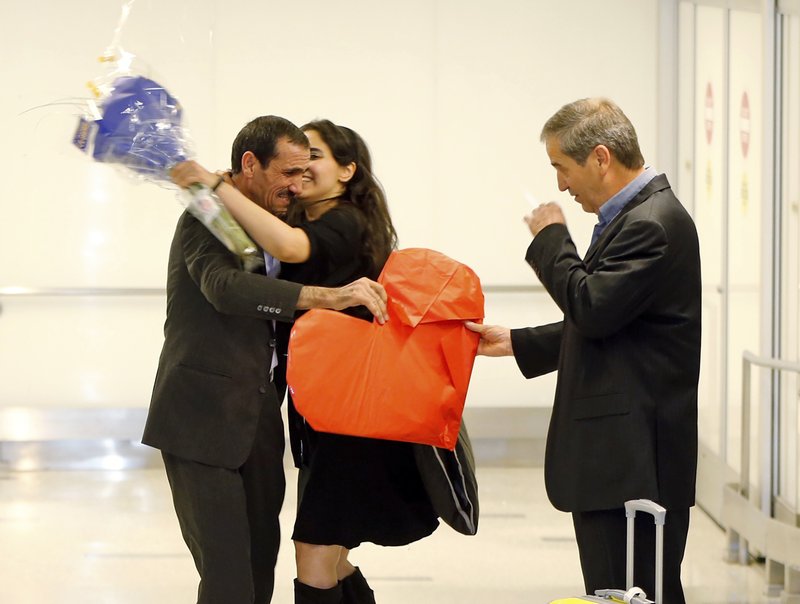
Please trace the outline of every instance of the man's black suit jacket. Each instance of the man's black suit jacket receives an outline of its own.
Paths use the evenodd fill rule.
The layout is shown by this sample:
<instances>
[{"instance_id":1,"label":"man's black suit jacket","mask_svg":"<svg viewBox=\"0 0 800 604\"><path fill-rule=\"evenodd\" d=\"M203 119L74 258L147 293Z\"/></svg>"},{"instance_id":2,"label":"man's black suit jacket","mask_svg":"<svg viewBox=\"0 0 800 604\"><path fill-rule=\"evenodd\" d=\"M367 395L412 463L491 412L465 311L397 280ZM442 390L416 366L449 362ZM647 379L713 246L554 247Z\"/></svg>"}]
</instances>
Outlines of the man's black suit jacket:
<instances>
[{"instance_id":1,"label":"man's black suit jacket","mask_svg":"<svg viewBox=\"0 0 800 604\"><path fill-rule=\"evenodd\" d=\"M548 225L532 241L525 257L565 316L562 322L535 328L512 330L512 347L520 370L529 378L558 369L556 393L548 434L545 461L545 479L548 496L557 509L573 512L620 508L629 499L650 498L670 509L687 508L694 504L697 453L697 388L700 361L701 283L698 239L693 221L673 193L665 176L659 174L615 218L581 260L565 225Z\"/></svg>"},{"instance_id":2,"label":"man's black suit jacket","mask_svg":"<svg viewBox=\"0 0 800 604\"><path fill-rule=\"evenodd\" d=\"M194 217L184 212L178 223L170 252L167 286L167 316L164 329L165 336L142 443L179 457L209 465L234 469L244 464L252 447L260 410L264 404L278 404L269 373L273 343L272 320L292 321L301 285L243 271L238 258L230 252Z\"/></svg>"}]
</instances>

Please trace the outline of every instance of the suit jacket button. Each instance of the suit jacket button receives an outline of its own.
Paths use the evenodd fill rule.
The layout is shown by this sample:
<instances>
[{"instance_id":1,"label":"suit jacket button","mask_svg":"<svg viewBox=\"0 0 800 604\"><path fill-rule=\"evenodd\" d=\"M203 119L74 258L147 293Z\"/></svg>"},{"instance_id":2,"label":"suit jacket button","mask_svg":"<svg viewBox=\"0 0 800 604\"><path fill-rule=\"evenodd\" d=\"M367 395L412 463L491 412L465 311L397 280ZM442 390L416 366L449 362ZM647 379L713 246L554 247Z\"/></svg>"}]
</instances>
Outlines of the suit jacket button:
<instances>
[{"instance_id":1,"label":"suit jacket button","mask_svg":"<svg viewBox=\"0 0 800 604\"><path fill-rule=\"evenodd\" d=\"M258 305L257 308L258 311L262 311L263 307L262 305Z\"/></svg>"},{"instance_id":2,"label":"suit jacket button","mask_svg":"<svg viewBox=\"0 0 800 604\"><path fill-rule=\"evenodd\" d=\"M276 344L276 340L275 338L271 338L268 343L269 347L271 348L275 348Z\"/></svg>"},{"instance_id":3,"label":"suit jacket button","mask_svg":"<svg viewBox=\"0 0 800 604\"><path fill-rule=\"evenodd\" d=\"M261 394L265 394L267 391L267 390L266 386L262 385L259 387L259 391Z\"/></svg>"},{"instance_id":4,"label":"suit jacket button","mask_svg":"<svg viewBox=\"0 0 800 604\"><path fill-rule=\"evenodd\" d=\"M275 311L276 314L280 314L282 309L280 308L276 308Z\"/></svg>"}]
</instances>

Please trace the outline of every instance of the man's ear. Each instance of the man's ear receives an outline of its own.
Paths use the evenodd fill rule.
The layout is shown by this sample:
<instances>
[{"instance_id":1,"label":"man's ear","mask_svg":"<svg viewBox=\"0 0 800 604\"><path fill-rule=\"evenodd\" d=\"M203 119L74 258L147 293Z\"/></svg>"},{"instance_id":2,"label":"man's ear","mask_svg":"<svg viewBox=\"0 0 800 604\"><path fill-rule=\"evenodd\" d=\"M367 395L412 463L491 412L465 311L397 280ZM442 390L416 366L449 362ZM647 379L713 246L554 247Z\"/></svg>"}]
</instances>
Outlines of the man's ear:
<instances>
[{"instance_id":1,"label":"man's ear","mask_svg":"<svg viewBox=\"0 0 800 604\"><path fill-rule=\"evenodd\" d=\"M242 167L242 172L246 177L251 178L255 170L259 165L258 160L252 151L247 151L243 154L241 163Z\"/></svg>"},{"instance_id":2,"label":"man's ear","mask_svg":"<svg viewBox=\"0 0 800 604\"><path fill-rule=\"evenodd\" d=\"M596 162L596 164L601 173L605 173L609 169L612 156L610 150L604 145L600 144L595 147L591 155L590 161Z\"/></svg>"},{"instance_id":3,"label":"man's ear","mask_svg":"<svg viewBox=\"0 0 800 604\"><path fill-rule=\"evenodd\" d=\"M346 183L350 181L356 172L357 168L357 164L355 162L351 162L346 166L340 168L340 172L338 180L342 183Z\"/></svg>"}]
</instances>

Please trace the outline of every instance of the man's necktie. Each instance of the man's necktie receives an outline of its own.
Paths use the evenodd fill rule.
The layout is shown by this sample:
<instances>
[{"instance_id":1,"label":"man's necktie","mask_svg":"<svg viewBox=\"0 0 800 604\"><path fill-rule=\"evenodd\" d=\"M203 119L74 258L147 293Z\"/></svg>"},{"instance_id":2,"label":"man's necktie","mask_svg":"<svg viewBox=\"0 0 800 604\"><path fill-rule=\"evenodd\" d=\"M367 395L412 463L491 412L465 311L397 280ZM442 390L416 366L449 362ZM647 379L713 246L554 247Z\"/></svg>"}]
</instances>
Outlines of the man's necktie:
<instances>
[{"instance_id":1,"label":"man's necktie","mask_svg":"<svg viewBox=\"0 0 800 604\"><path fill-rule=\"evenodd\" d=\"M280 268L280 261L271 256L268 252L264 251L263 253L265 261L266 276L274 278L279 274Z\"/></svg>"},{"instance_id":2,"label":"man's necktie","mask_svg":"<svg viewBox=\"0 0 800 604\"><path fill-rule=\"evenodd\" d=\"M274 278L278 276L280 269L280 261L273 257L268 252L264 251L263 253L265 261L265 269L267 277ZM271 380L273 378L274 370L278 363L277 349L273 346L273 352L269 371ZM272 320L273 334L275 333L276 327L276 321Z\"/></svg>"}]
</instances>

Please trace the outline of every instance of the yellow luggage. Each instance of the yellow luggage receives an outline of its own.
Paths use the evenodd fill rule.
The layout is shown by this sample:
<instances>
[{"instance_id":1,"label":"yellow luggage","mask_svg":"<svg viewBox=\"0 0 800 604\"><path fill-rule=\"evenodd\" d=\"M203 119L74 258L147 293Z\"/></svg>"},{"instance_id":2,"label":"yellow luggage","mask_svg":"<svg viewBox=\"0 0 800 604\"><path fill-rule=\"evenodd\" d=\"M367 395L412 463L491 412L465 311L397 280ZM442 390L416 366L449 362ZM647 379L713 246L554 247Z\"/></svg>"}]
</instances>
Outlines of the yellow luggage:
<instances>
[{"instance_id":1,"label":"yellow luggage","mask_svg":"<svg viewBox=\"0 0 800 604\"><path fill-rule=\"evenodd\" d=\"M582 604L589 602L608 604L615 602L622 604L662 604L663 590L663 532L666 514L666 509L653 501L642 499L625 502L625 508L627 523L626 574L627 590L617 589L609 589L597 590L594 595L556 599L549 604ZM655 561L656 565L655 586L655 600L649 600L643 590L633 586L634 521L635 515L639 511L653 515L656 528L656 546Z\"/></svg>"}]
</instances>

